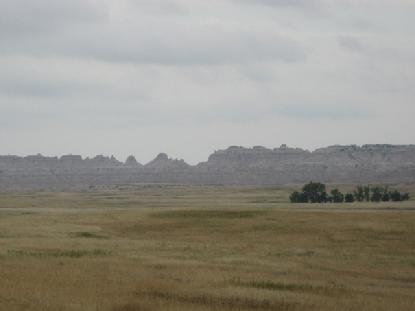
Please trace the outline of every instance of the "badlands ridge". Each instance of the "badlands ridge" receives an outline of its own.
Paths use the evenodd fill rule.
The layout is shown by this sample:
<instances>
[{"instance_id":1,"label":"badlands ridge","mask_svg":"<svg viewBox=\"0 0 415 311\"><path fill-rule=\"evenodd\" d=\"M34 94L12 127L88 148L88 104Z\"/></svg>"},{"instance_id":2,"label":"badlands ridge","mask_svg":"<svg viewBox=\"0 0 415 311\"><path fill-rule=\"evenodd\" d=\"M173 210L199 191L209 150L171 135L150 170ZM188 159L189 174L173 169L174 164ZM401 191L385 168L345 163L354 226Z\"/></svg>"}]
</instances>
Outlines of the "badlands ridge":
<instances>
[{"instance_id":1,"label":"badlands ridge","mask_svg":"<svg viewBox=\"0 0 415 311\"><path fill-rule=\"evenodd\" d=\"M223 150L215 151L207 160L192 167L182 160L172 159L162 152L155 159L144 165L137 162L134 156L130 156L124 163L113 157L99 156L84 159L77 155L67 155L60 157L47 157L40 155L22 157L14 156L0 156L0 192L13 191L39 191L82 190L101 186L149 183L185 184L206 185L255 185L259 186L272 185L301 184L312 180L329 183L415 183L415 145L394 145L332 146L311 151L295 148L289 148L284 145L279 148L269 149L259 146L248 148L233 146Z\"/></svg>"}]
</instances>

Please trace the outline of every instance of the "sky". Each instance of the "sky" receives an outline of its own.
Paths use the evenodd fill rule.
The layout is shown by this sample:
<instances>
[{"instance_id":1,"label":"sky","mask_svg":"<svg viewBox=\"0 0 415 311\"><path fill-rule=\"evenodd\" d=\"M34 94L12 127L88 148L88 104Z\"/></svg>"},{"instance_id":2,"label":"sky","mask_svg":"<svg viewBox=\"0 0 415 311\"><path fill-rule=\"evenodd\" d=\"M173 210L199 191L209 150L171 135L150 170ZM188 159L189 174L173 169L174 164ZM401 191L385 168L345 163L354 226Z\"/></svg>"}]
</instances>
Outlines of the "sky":
<instances>
[{"instance_id":1,"label":"sky","mask_svg":"<svg viewBox=\"0 0 415 311\"><path fill-rule=\"evenodd\" d=\"M118 0L0 0L0 154L26 155L39 153L46 155L80 154L85 157L99 154L114 155L122 161L132 153L141 164L148 162L161 152L166 152L170 157L183 159L192 164L206 160L213 151L233 145L277 147L282 144L311 150L328 145L378 143L415 144L415 0Z\"/></svg>"}]
</instances>

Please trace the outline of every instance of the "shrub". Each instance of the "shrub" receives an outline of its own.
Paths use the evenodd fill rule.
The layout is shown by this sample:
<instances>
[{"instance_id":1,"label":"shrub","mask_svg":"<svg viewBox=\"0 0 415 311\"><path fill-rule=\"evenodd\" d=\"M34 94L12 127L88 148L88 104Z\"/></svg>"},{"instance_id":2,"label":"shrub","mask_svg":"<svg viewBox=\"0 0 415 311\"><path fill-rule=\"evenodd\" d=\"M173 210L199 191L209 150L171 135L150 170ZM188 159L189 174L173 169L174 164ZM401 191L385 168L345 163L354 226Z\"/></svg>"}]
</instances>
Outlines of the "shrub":
<instances>
[{"instance_id":1,"label":"shrub","mask_svg":"<svg viewBox=\"0 0 415 311\"><path fill-rule=\"evenodd\" d=\"M353 203L355 200L355 198L353 194L349 193L348 192L345 196L345 202L349 203Z\"/></svg>"},{"instance_id":2,"label":"shrub","mask_svg":"<svg viewBox=\"0 0 415 311\"><path fill-rule=\"evenodd\" d=\"M403 200L401 201L406 201L410 199L410 197L409 193L404 193L401 198Z\"/></svg>"}]
</instances>

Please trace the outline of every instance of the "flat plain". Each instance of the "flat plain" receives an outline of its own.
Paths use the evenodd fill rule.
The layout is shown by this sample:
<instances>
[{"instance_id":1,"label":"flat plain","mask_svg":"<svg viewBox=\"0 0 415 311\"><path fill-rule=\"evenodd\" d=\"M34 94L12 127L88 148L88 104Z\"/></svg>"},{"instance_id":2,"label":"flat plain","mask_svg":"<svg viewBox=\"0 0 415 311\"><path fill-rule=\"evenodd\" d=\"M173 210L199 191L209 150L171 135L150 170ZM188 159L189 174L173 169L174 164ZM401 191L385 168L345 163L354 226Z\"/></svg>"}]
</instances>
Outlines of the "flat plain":
<instances>
[{"instance_id":1,"label":"flat plain","mask_svg":"<svg viewBox=\"0 0 415 311\"><path fill-rule=\"evenodd\" d=\"M415 202L391 203L315 204L288 204L289 188L213 187L154 185L141 185L74 193L0 194L0 310L15 311L100 311L207 310L415 310Z\"/></svg>"}]
</instances>

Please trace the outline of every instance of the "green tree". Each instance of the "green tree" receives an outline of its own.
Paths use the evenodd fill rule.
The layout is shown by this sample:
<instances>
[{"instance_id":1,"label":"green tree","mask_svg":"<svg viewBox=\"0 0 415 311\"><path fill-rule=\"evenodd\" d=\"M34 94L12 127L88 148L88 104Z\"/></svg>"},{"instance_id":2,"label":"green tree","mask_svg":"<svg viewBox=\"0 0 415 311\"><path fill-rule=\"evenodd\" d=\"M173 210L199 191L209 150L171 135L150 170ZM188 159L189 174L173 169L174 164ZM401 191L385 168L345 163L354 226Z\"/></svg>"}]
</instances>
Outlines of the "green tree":
<instances>
[{"instance_id":1,"label":"green tree","mask_svg":"<svg viewBox=\"0 0 415 311\"><path fill-rule=\"evenodd\" d=\"M329 198L327 197L329 197L327 193L327 192L324 191L321 195L321 202L323 203L327 203Z\"/></svg>"},{"instance_id":2,"label":"green tree","mask_svg":"<svg viewBox=\"0 0 415 311\"><path fill-rule=\"evenodd\" d=\"M372 202L380 202L382 198L383 194L383 188L381 187L376 186L371 189L372 192L371 199Z\"/></svg>"},{"instance_id":3,"label":"green tree","mask_svg":"<svg viewBox=\"0 0 415 311\"><path fill-rule=\"evenodd\" d=\"M351 193L347 193L344 198L345 200L345 202L349 203L353 203L355 200L355 196Z\"/></svg>"},{"instance_id":4,"label":"green tree","mask_svg":"<svg viewBox=\"0 0 415 311\"><path fill-rule=\"evenodd\" d=\"M401 194L399 191L395 190L394 190L390 192L390 196L391 200L395 202L402 201Z\"/></svg>"},{"instance_id":5,"label":"green tree","mask_svg":"<svg viewBox=\"0 0 415 311\"><path fill-rule=\"evenodd\" d=\"M322 203L324 199L326 191L326 186L321 183L317 183L311 182L303 186L302 190L306 197L307 197L307 201L313 203Z\"/></svg>"},{"instance_id":6,"label":"green tree","mask_svg":"<svg viewBox=\"0 0 415 311\"><path fill-rule=\"evenodd\" d=\"M304 193L296 191L290 195L290 199L291 203L307 203L307 199Z\"/></svg>"},{"instance_id":7,"label":"green tree","mask_svg":"<svg viewBox=\"0 0 415 311\"><path fill-rule=\"evenodd\" d=\"M351 193L344 195L336 188L330 191L330 195L327 194L325 184L311 182L304 185L301 192L296 191L291 194L289 198L292 203L325 203L329 202L340 203L344 202L351 203L355 201L367 201L378 202L382 201L386 202L391 200L397 202L411 199L409 193L401 194L398 190L389 191L388 187L384 187L378 186L374 187L366 186L359 186Z\"/></svg>"},{"instance_id":8,"label":"green tree","mask_svg":"<svg viewBox=\"0 0 415 311\"><path fill-rule=\"evenodd\" d=\"M344 202L344 195L336 188L332 190L331 191L331 195L334 203L340 203Z\"/></svg>"},{"instance_id":9,"label":"green tree","mask_svg":"<svg viewBox=\"0 0 415 311\"><path fill-rule=\"evenodd\" d=\"M300 192L296 191L292 193L289 197L291 203L298 203L299 193Z\"/></svg>"},{"instance_id":10,"label":"green tree","mask_svg":"<svg viewBox=\"0 0 415 311\"><path fill-rule=\"evenodd\" d=\"M364 200L365 196L364 190L363 186L359 185L354 192L354 196L356 200L356 201L361 202Z\"/></svg>"},{"instance_id":11,"label":"green tree","mask_svg":"<svg viewBox=\"0 0 415 311\"><path fill-rule=\"evenodd\" d=\"M365 186L363 187L364 197L367 202L371 201L370 200L370 186L366 185L368 186Z\"/></svg>"},{"instance_id":12,"label":"green tree","mask_svg":"<svg viewBox=\"0 0 415 311\"><path fill-rule=\"evenodd\" d=\"M381 200L384 202L386 202L390 201L390 196L389 192L388 187L385 187L384 190Z\"/></svg>"},{"instance_id":13,"label":"green tree","mask_svg":"<svg viewBox=\"0 0 415 311\"><path fill-rule=\"evenodd\" d=\"M292 193L289 198L290 198L291 203L300 203L300 198L301 194L297 191L296 191Z\"/></svg>"}]
</instances>

